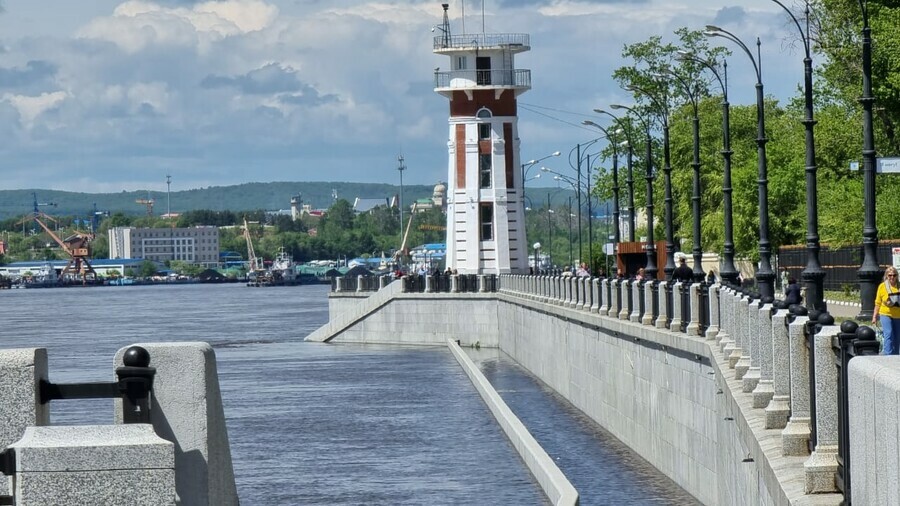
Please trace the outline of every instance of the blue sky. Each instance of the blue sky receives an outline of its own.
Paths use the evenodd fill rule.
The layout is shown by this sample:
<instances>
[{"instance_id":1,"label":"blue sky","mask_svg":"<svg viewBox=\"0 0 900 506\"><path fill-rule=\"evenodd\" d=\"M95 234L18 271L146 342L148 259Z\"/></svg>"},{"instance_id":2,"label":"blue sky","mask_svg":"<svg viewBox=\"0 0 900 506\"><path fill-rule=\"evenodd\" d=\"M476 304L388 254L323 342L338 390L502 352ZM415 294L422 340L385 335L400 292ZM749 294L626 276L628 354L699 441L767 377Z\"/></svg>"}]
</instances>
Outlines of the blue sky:
<instances>
[{"instance_id":1,"label":"blue sky","mask_svg":"<svg viewBox=\"0 0 900 506\"><path fill-rule=\"evenodd\" d=\"M405 184L432 184L446 179L448 102L433 91L433 68L448 66L448 57L432 54L432 26L441 22L441 1L273 0L190 1L52 0L0 0L0 189L43 188L85 192L165 190L166 173L172 175L172 191L257 181L347 181L399 183L397 154L406 159ZM779 6L768 0L485 0L483 21L486 33L530 33L532 50L517 57L516 67L531 70L533 89L519 97L522 160L534 159L596 137L595 131L579 126L583 118L605 122L591 113L592 109L630 101L609 77L614 69L627 63L619 57L623 46L659 34L669 41L675 28L719 24L750 43L762 37L765 92L783 100L793 95L802 77L802 58L791 45L796 33ZM729 63L730 99L733 104L755 103L754 79L748 58L736 53ZM452 31L481 32L482 2L450 0ZM553 167L564 171L562 156Z\"/></svg>"}]
</instances>

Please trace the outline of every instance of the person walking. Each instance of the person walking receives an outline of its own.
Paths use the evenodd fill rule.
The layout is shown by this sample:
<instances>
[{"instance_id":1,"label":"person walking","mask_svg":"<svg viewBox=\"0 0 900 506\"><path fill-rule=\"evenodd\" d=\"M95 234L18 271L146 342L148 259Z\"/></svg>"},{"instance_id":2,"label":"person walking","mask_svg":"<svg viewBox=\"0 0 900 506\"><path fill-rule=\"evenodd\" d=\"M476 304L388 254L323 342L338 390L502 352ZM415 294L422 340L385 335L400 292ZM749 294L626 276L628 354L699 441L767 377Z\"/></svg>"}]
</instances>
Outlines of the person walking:
<instances>
[{"instance_id":1,"label":"person walking","mask_svg":"<svg viewBox=\"0 0 900 506\"><path fill-rule=\"evenodd\" d=\"M892 266L885 269L884 282L879 285L875 299L872 324L881 323L883 335L882 355L900 355L900 347L898 341L900 337L900 282L898 282L898 270Z\"/></svg>"},{"instance_id":2,"label":"person walking","mask_svg":"<svg viewBox=\"0 0 900 506\"><path fill-rule=\"evenodd\" d=\"M802 303L801 287L797 284L797 280L793 277L789 277L785 290L785 303L789 305L800 304Z\"/></svg>"},{"instance_id":3,"label":"person walking","mask_svg":"<svg viewBox=\"0 0 900 506\"><path fill-rule=\"evenodd\" d=\"M692 282L693 278L693 272L691 268L687 266L686 262L686 258L683 256L679 258L679 266L674 270L673 275L673 280L677 282L688 283Z\"/></svg>"}]
</instances>

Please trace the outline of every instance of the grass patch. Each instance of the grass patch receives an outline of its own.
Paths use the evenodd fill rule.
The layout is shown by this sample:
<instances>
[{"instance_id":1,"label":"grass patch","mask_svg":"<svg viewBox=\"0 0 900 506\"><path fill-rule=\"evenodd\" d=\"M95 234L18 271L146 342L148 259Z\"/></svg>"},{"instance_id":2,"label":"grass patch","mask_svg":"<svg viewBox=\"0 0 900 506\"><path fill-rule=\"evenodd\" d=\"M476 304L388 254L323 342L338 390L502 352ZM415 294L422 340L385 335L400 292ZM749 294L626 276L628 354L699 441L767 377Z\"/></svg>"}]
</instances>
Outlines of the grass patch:
<instances>
[{"instance_id":1,"label":"grass patch","mask_svg":"<svg viewBox=\"0 0 900 506\"><path fill-rule=\"evenodd\" d=\"M860 295L858 291L849 291L845 290L839 291L833 291L826 290L824 293L824 299L843 302L860 303Z\"/></svg>"}]
</instances>

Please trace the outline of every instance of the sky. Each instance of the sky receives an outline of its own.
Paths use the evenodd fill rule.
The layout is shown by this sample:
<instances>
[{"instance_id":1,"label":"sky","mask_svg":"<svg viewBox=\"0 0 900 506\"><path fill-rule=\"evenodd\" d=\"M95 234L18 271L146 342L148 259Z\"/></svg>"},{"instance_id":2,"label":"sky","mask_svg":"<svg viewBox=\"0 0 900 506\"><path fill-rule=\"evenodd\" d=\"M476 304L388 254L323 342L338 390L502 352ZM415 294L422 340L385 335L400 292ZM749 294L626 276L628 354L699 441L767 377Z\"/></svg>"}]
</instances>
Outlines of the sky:
<instances>
[{"instance_id":1,"label":"sky","mask_svg":"<svg viewBox=\"0 0 900 506\"><path fill-rule=\"evenodd\" d=\"M447 179L448 102L433 90L434 67L449 68L449 57L432 53L432 27L442 21L441 1L287 0L82 0L0 0L0 189L42 188L92 193L166 189L166 175L171 175L171 191L254 182L303 181L400 182L397 155L404 156L403 184L434 184ZM597 137L597 131L581 125L583 119L609 124L590 111L614 103L631 104L630 96L610 78L615 68L632 63L621 58L622 47L658 35L671 42L678 27L701 29L709 23L721 26L751 44L761 37L763 77L767 93L783 101L794 95L802 79L802 56L795 47L796 29L776 2L762 0L449 0L452 33L529 33L532 50L516 56L516 68L531 70L532 89L518 97L522 161L543 157L558 150L566 154L578 143ZM755 104L755 79L749 59L737 52L728 60L731 104ZM546 161L555 170L569 170L564 156Z\"/></svg>"}]
</instances>

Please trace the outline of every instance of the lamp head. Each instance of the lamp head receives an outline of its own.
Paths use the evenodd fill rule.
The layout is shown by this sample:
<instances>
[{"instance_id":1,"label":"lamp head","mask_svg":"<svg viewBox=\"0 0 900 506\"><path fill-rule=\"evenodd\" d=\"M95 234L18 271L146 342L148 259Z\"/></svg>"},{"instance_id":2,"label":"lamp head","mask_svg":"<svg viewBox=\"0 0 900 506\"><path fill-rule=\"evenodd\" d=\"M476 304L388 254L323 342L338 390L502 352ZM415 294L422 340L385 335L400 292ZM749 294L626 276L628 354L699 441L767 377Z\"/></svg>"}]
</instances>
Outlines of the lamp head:
<instances>
[{"instance_id":1,"label":"lamp head","mask_svg":"<svg viewBox=\"0 0 900 506\"><path fill-rule=\"evenodd\" d=\"M552 156L560 156L560 151L556 151L552 153Z\"/></svg>"},{"instance_id":2,"label":"lamp head","mask_svg":"<svg viewBox=\"0 0 900 506\"><path fill-rule=\"evenodd\" d=\"M721 32L724 30L723 29L715 25L706 25L705 27L705 31L710 32Z\"/></svg>"},{"instance_id":3,"label":"lamp head","mask_svg":"<svg viewBox=\"0 0 900 506\"><path fill-rule=\"evenodd\" d=\"M524 163L527 165L532 165L537 163L537 161L533 159L526 162Z\"/></svg>"},{"instance_id":4,"label":"lamp head","mask_svg":"<svg viewBox=\"0 0 900 506\"><path fill-rule=\"evenodd\" d=\"M549 172L551 169L548 168L544 166L543 166L539 169L544 172Z\"/></svg>"},{"instance_id":5,"label":"lamp head","mask_svg":"<svg viewBox=\"0 0 900 506\"><path fill-rule=\"evenodd\" d=\"M611 104L610 107L611 108L615 110L624 109L628 109L624 106L619 104Z\"/></svg>"},{"instance_id":6,"label":"lamp head","mask_svg":"<svg viewBox=\"0 0 900 506\"><path fill-rule=\"evenodd\" d=\"M598 114L605 114L608 112L602 109L596 108L592 110Z\"/></svg>"}]
</instances>

